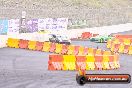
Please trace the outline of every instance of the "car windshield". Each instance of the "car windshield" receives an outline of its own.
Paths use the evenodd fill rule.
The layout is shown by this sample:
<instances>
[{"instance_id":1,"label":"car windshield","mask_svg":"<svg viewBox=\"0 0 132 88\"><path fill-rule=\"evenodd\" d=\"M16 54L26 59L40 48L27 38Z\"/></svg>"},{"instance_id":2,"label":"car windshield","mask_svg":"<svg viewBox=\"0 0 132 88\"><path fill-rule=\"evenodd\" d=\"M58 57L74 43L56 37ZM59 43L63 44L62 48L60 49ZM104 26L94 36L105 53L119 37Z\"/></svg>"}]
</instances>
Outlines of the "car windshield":
<instances>
[{"instance_id":1,"label":"car windshield","mask_svg":"<svg viewBox=\"0 0 132 88\"><path fill-rule=\"evenodd\" d=\"M53 35L51 34L47 35L50 37L48 38L52 38Z\"/></svg>"},{"instance_id":2,"label":"car windshield","mask_svg":"<svg viewBox=\"0 0 132 88\"><path fill-rule=\"evenodd\" d=\"M107 35L97 35L99 36L95 36L98 37L107 37Z\"/></svg>"},{"instance_id":3,"label":"car windshield","mask_svg":"<svg viewBox=\"0 0 132 88\"><path fill-rule=\"evenodd\" d=\"M101 37L101 35L96 35L98 36L94 36L97 37Z\"/></svg>"},{"instance_id":4,"label":"car windshield","mask_svg":"<svg viewBox=\"0 0 132 88\"><path fill-rule=\"evenodd\" d=\"M67 37L65 36L58 36L56 37L63 40L67 40Z\"/></svg>"}]
</instances>

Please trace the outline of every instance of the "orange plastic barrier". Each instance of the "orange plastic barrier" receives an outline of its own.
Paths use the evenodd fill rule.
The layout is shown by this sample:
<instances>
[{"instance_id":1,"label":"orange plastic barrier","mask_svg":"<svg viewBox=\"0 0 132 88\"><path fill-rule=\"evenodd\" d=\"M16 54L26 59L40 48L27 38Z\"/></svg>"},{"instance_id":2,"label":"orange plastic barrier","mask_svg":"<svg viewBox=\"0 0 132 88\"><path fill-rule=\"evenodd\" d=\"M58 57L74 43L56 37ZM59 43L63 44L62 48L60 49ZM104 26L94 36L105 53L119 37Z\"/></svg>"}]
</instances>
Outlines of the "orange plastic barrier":
<instances>
[{"instance_id":1,"label":"orange plastic barrier","mask_svg":"<svg viewBox=\"0 0 132 88\"><path fill-rule=\"evenodd\" d=\"M62 47L61 55L62 54L67 54L68 49L68 45L63 44Z\"/></svg>"},{"instance_id":2,"label":"orange plastic barrier","mask_svg":"<svg viewBox=\"0 0 132 88\"><path fill-rule=\"evenodd\" d=\"M95 60L94 55L86 55L86 66L87 64L86 70L95 70Z\"/></svg>"},{"instance_id":3,"label":"orange plastic barrier","mask_svg":"<svg viewBox=\"0 0 132 88\"><path fill-rule=\"evenodd\" d=\"M19 39L14 39L14 44L13 42L14 46L13 44L14 48L19 48Z\"/></svg>"},{"instance_id":4,"label":"orange plastic barrier","mask_svg":"<svg viewBox=\"0 0 132 88\"><path fill-rule=\"evenodd\" d=\"M76 70L76 60L75 55L63 55L63 70Z\"/></svg>"},{"instance_id":5,"label":"orange plastic barrier","mask_svg":"<svg viewBox=\"0 0 132 88\"><path fill-rule=\"evenodd\" d=\"M28 44L28 49L35 50L36 50L36 41L29 41Z\"/></svg>"},{"instance_id":6,"label":"orange plastic barrier","mask_svg":"<svg viewBox=\"0 0 132 88\"><path fill-rule=\"evenodd\" d=\"M84 47L82 46L80 46L79 49L78 55L83 55L84 51Z\"/></svg>"},{"instance_id":7,"label":"orange plastic barrier","mask_svg":"<svg viewBox=\"0 0 132 88\"><path fill-rule=\"evenodd\" d=\"M130 39L131 44L129 45L132 45L132 39Z\"/></svg>"},{"instance_id":8,"label":"orange plastic barrier","mask_svg":"<svg viewBox=\"0 0 132 88\"><path fill-rule=\"evenodd\" d=\"M103 51L101 49L97 49L95 55L102 55L103 53Z\"/></svg>"},{"instance_id":9,"label":"orange plastic barrier","mask_svg":"<svg viewBox=\"0 0 132 88\"><path fill-rule=\"evenodd\" d=\"M81 37L82 39L86 39L92 37L92 34L89 32L86 32L82 33Z\"/></svg>"},{"instance_id":10,"label":"orange plastic barrier","mask_svg":"<svg viewBox=\"0 0 132 88\"><path fill-rule=\"evenodd\" d=\"M115 69L115 66L114 59L115 61L114 56L110 55L112 56L109 56L109 64L111 69Z\"/></svg>"},{"instance_id":11,"label":"orange plastic barrier","mask_svg":"<svg viewBox=\"0 0 132 88\"><path fill-rule=\"evenodd\" d=\"M63 62L62 64L63 60L63 56L61 55L49 55L48 68L48 70L62 70L63 68Z\"/></svg>"},{"instance_id":12,"label":"orange plastic barrier","mask_svg":"<svg viewBox=\"0 0 132 88\"><path fill-rule=\"evenodd\" d=\"M128 54L131 55L132 55L132 45L129 46L129 50Z\"/></svg>"},{"instance_id":13,"label":"orange plastic barrier","mask_svg":"<svg viewBox=\"0 0 132 88\"><path fill-rule=\"evenodd\" d=\"M83 55L88 55L88 47L84 47L84 50Z\"/></svg>"},{"instance_id":14,"label":"orange plastic barrier","mask_svg":"<svg viewBox=\"0 0 132 88\"><path fill-rule=\"evenodd\" d=\"M126 55L129 51L129 46L131 45L125 45L124 48L124 53L126 53Z\"/></svg>"},{"instance_id":15,"label":"orange plastic barrier","mask_svg":"<svg viewBox=\"0 0 132 88\"><path fill-rule=\"evenodd\" d=\"M28 40L24 40L20 39L19 43L19 47L23 49L27 49L28 47Z\"/></svg>"},{"instance_id":16,"label":"orange plastic barrier","mask_svg":"<svg viewBox=\"0 0 132 88\"><path fill-rule=\"evenodd\" d=\"M118 52L120 44L115 44L114 52Z\"/></svg>"},{"instance_id":17,"label":"orange plastic barrier","mask_svg":"<svg viewBox=\"0 0 132 88\"><path fill-rule=\"evenodd\" d=\"M49 52L50 48L50 46L51 42L44 42L42 51L47 52Z\"/></svg>"},{"instance_id":18,"label":"orange plastic barrier","mask_svg":"<svg viewBox=\"0 0 132 88\"><path fill-rule=\"evenodd\" d=\"M132 38L132 35L124 35L118 34L120 35L116 35L115 38L120 38L118 39L125 38Z\"/></svg>"},{"instance_id":19,"label":"orange plastic barrier","mask_svg":"<svg viewBox=\"0 0 132 88\"><path fill-rule=\"evenodd\" d=\"M60 44L56 43L56 46L55 53L60 54L61 54L62 48L62 44Z\"/></svg>"},{"instance_id":20,"label":"orange plastic barrier","mask_svg":"<svg viewBox=\"0 0 132 88\"><path fill-rule=\"evenodd\" d=\"M8 38L7 42L7 46L13 48L19 48L19 39Z\"/></svg>"},{"instance_id":21,"label":"orange plastic barrier","mask_svg":"<svg viewBox=\"0 0 132 88\"><path fill-rule=\"evenodd\" d=\"M103 56L103 69L105 70L110 69L109 60L109 55L106 54L108 53L104 53Z\"/></svg>"},{"instance_id":22,"label":"orange plastic barrier","mask_svg":"<svg viewBox=\"0 0 132 88\"><path fill-rule=\"evenodd\" d=\"M76 56L76 70L80 70L78 69L82 70L86 70L86 56Z\"/></svg>"},{"instance_id":23,"label":"orange plastic barrier","mask_svg":"<svg viewBox=\"0 0 132 88\"><path fill-rule=\"evenodd\" d=\"M74 55L78 55L79 51L79 47L81 46L75 46L74 49Z\"/></svg>"},{"instance_id":24,"label":"orange plastic barrier","mask_svg":"<svg viewBox=\"0 0 132 88\"><path fill-rule=\"evenodd\" d=\"M51 53L55 52L56 46L56 44L55 43L51 43L50 52L53 52Z\"/></svg>"},{"instance_id":25,"label":"orange plastic barrier","mask_svg":"<svg viewBox=\"0 0 132 88\"><path fill-rule=\"evenodd\" d=\"M116 44L120 44L120 40L122 39L114 38L116 39L113 39L112 43Z\"/></svg>"},{"instance_id":26,"label":"orange plastic barrier","mask_svg":"<svg viewBox=\"0 0 132 88\"><path fill-rule=\"evenodd\" d=\"M132 52L131 52L132 38L131 39L129 35L129 37L127 36L126 38L126 34L124 39L124 37L118 38L113 39L111 42L111 43L110 45L108 41L107 44L107 49L108 47L108 43L110 47L111 45L110 49L112 52L116 52L120 53L131 54ZM123 36L124 36L124 35L123 34Z\"/></svg>"},{"instance_id":27,"label":"orange plastic barrier","mask_svg":"<svg viewBox=\"0 0 132 88\"><path fill-rule=\"evenodd\" d=\"M124 45L130 45L131 43L130 39L123 39L124 41Z\"/></svg>"},{"instance_id":28,"label":"orange plastic barrier","mask_svg":"<svg viewBox=\"0 0 132 88\"><path fill-rule=\"evenodd\" d=\"M113 51L114 51L115 45L117 44L113 43L112 42L110 50Z\"/></svg>"},{"instance_id":29,"label":"orange plastic barrier","mask_svg":"<svg viewBox=\"0 0 132 88\"><path fill-rule=\"evenodd\" d=\"M12 38L8 38L7 42L7 46L10 47L14 46L13 45L12 42L13 44L13 39Z\"/></svg>"},{"instance_id":30,"label":"orange plastic barrier","mask_svg":"<svg viewBox=\"0 0 132 88\"><path fill-rule=\"evenodd\" d=\"M114 56L114 62L116 70L118 68L120 68L119 59L119 54L116 53Z\"/></svg>"},{"instance_id":31,"label":"orange plastic barrier","mask_svg":"<svg viewBox=\"0 0 132 88\"><path fill-rule=\"evenodd\" d=\"M88 55L94 55L96 53L96 49L92 48L88 48Z\"/></svg>"},{"instance_id":32,"label":"orange plastic barrier","mask_svg":"<svg viewBox=\"0 0 132 88\"><path fill-rule=\"evenodd\" d=\"M110 38L107 42L107 48L111 48L111 47L112 43L111 45L112 41Z\"/></svg>"},{"instance_id":33,"label":"orange plastic barrier","mask_svg":"<svg viewBox=\"0 0 132 88\"><path fill-rule=\"evenodd\" d=\"M103 51L103 55L112 55L112 52L110 51L105 51L107 50Z\"/></svg>"},{"instance_id":34,"label":"orange plastic barrier","mask_svg":"<svg viewBox=\"0 0 132 88\"><path fill-rule=\"evenodd\" d=\"M103 62L102 64L103 60L103 56L99 55L95 55L95 69L100 70L104 69L103 68Z\"/></svg>"},{"instance_id":35,"label":"orange plastic barrier","mask_svg":"<svg viewBox=\"0 0 132 88\"><path fill-rule=\"evenodd\" d=\"M109 64L111 69L116 69L120 67L118 59L118 56L114 55L116 56L111 56L113 55L109 56Z\"/></svg>"},{"instance_id":36,"label":"orange plastic barrier","mask_svg":"<svg viewBox=\"0 0 132 88\"><path fill-rule=\"evenodd\" d=\"M120 53L124 53L124 44L120 44L118 52Z\"/></svg>"},{"instance_id":37,"label":"orange plastic barrier","mask_svg":"<svg viewBox=\"0 0 132 88\"><path fill-rule=\"evenodd\" d=\"M108 53L104 53L103 55L85 55L87 56L79 55L74 56L76 55L49 55L48 68L50 70L80 70L78 69L85 70L105 70L112 69L116 69L120 67L119 60L119 56L118 54L108 55Z\"/></svg>"},{"instance_id":38,"label":"orange plastic barrier","mask_svg":"<svg viewBox=\"0 0 132 88\"><path fill-rule=\"evenodd\" d=\"M76 46L70 45L68 46L68 50L67 54L70 55L74 55L74 47Z\"/></svg>"},{"instance_id":39,"label":"orange plastic barrier","mask_svg":"<svg viewBox=\"0 0 132 88\"><path fill-rule=\"evenodd\" d=\"M36 50L41 51L42 51L43 47L43 42L36 42Z\"/></svg>"}]
</instances>

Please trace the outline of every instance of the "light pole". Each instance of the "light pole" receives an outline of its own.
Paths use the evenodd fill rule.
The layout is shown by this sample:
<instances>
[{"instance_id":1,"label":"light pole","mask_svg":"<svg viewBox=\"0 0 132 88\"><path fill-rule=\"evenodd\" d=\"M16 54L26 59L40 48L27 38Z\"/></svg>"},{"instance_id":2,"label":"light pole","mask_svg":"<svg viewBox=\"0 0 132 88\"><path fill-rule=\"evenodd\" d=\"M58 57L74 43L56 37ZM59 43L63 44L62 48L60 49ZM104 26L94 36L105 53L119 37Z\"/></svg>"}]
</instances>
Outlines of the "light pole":
<instances>
[{"instance_id":1,"label":"light pole","mask_svg":"<svg viewBox=\"0 0 132 88\"><path fill-rule=\"evenodd\" d=\"M23 33L27 32L26 27L26 11L22 11L21 23L20 27L20 31L18 32Z\"/></svg>"}]
</instances>

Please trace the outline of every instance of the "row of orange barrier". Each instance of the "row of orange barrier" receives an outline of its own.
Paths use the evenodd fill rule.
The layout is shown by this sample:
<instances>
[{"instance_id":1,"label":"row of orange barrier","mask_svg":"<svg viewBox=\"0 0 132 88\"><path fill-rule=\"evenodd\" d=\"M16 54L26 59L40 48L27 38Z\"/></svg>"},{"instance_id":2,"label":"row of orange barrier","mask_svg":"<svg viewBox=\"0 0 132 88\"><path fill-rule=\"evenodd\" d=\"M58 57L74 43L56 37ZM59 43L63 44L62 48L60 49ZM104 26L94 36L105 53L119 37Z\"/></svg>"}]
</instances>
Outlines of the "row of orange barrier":
<instances>
[{"instance_id":1,"label":"row of orange barrier","mask_svg":"<svg viewBox=\"0 0 132 88\"><path fill-rule=\"evenodd\" d=\"M41 42L33 41L19 39L21 40L18 39L15 39L9 38L7 42L7 46L9 47L16 48L28 49L32 50L36 50L40 51L49 52L60 54L75 55L103 55L105 53L110 53L111 55L111 52L109 51L104 51L100 49L97 49L85 47L81 46L69 45L54 43L48 42Z\"/></svg>"},{"instance_id":2,"label":"row of orange barrier","mask_svg":"<svg viewBox=\"0 0 132 88\"><path fill-rule=\"evenodd\" d=\"M120 67L119 63L119 59L117 54L113 53L110 51L104 51L100 49L89 48L87 47L71 45L59 44L58 43L44 42L32 41L19 39L15 39L9 38L7 41L7 45L8 47L17 48L27 49L34 50L42 51L47 52L51 52L59 54L67 54L65 55L49 55L48 70L76 70L81 69L90 70L94 70L103 69L101 70L110 69L115 69Z\"/></svg>"},{"instance_id":3,"label":"row of orange barrier","mask_svg":"<svg viewBox=\"0 0 132 88\"><path fill-rule=\"evenodd\" d=\"M86 39L97 36L98 35L100 34L93 34L89 32L83 32L81 36L82 39Z\"/></svg>"},{"instance_id":4,"label":"row of orange barrier","mask_svg":"<svg viewBox=\"0 0 132 88\"><path fill-rule=\"evenodd\" d=\"M114 39L112 40L108 40L107 43L107 48L111 48L109 49L113 52L117 52L127 54L132 55L132 39Z\"/></svg>"},{"instance_id":5,"label":"row of orange barrier","mask_svg":"<svg viewBox=\"0 0 132 88\"><path fill-rule=\"evenodd\" d=\"M49 55L48 68L48 70L80 70L78 69L85 70L105 70L112 69L116 69L120 67L118 54L110 55L105 54L103 55L87 55L83 56L79 55Z\"/></svg>"},{"instance_id":6,"label":"row of orange barrier","mask_svg":"<svg viewBox=\"0 0 132 88\"><path fill-rule=\"evenodd\" d=\"M113 39L108 41L109 44L111 41L115 43L116 44L120 44L121 43L125 45L132 45L132 39L127 38L117 39L119 38L115 38Z\"/></svg>"},{"instance_id":7,"label":"row of orange barrier","mask_svg":"<svg viewBox=\"0 0 132 88\"><path fill-rule=\"evenodd\" d=\"M92 33L88 32L83 32L81 36L82 39L87 39L91 37L92 37Z\"/></svg>"},{"instance_id":8,"label":"row of orange barrier","mask_svg":"<svg viewBox=\"0 0 132 88\"><path fill-rule=\"evenodd\" d=\"M125 39L132 39L132 35L125 35L121 34L117 34L113 36L116 38L121 39L127 38Z\"/></svg>"}]
</instances>

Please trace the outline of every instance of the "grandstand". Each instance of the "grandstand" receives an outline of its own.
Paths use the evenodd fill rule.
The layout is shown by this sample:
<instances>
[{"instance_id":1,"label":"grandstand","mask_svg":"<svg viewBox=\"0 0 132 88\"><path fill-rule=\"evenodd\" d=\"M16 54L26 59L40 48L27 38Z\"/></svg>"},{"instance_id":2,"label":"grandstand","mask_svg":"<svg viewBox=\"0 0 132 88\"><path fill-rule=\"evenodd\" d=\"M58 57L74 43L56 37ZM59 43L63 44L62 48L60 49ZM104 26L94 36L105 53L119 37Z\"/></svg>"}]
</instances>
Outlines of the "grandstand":
<instances>
[{"instance_id":1,"label":"grandstand","mask_svg":"<svg viewBox=\"0 0 132 88\"><path fill-rule=\"evenodd\" d=\"M16 18L21 18L21 13L22 11L26 11L27 13L26 17L27 19L38 18L45 18L49 17L54 18L61 17L65 17L69 18L69 28L76 28L83 26L84 27L88 27L101 26L108 25L125 23L132 22L132 0L0 0L0 18L9 18L7 19ZM73 26L74 24L74 27Z\"/></svg>"}]
</instances>

